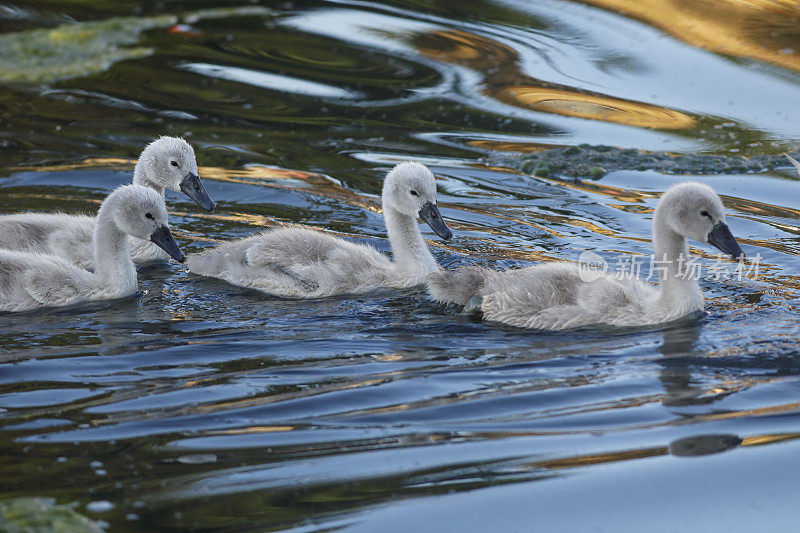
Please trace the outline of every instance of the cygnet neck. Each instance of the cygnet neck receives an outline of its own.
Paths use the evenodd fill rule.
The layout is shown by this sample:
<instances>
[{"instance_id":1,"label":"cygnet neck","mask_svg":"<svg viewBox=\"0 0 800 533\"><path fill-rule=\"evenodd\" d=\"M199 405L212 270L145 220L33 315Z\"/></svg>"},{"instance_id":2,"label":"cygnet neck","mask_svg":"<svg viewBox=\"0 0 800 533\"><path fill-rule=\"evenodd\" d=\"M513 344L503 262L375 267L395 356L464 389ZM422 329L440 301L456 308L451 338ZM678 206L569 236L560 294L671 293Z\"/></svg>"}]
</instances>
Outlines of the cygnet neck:
<instances>
[{"instance_id":1,"label":"cygnet neck","mask_svg":"<svg viewBox=\"0 0 800 533\"><path fill-rule=\"evenodd\" d=\"M421 234L416 218L402 213L390 206L384 197L383 202L383 213L393 257L393 261L399 273L405 277L422 279L429 273L439 269L438 264L430 252L426 243Z\"/></svg>"},{"instance_id":2,"label":"cygnet neck","mask_svg":"<svg viewBox=\"0 0 800 533\"><path fill-rule=\"evenodd\" d=\"M95 277L101 287L122 293L130 293L135 292L137 280L135 266L131 260L128 236L118 228L113 218L113 212L115 204L113 197L110 201L105 201L100 208L95 225L93 237Z\"/></svg>"},{"instance_id":3,"label":"cygnet neck","mask_svg":"<svg viewBox=\"0 0 800 533\"><path fill-rule=\"evenodd\" d=\"M659 300L662 305L673 307L680 306L702 307L703 298L697 281L698 271L692 267L688 247L687 238L671 228L667 220L665 209L656 208L653 223L653 240L655 251L655 261L654 266L657 270L660 282L660 295Z\"/></svg>"}]
</instances>

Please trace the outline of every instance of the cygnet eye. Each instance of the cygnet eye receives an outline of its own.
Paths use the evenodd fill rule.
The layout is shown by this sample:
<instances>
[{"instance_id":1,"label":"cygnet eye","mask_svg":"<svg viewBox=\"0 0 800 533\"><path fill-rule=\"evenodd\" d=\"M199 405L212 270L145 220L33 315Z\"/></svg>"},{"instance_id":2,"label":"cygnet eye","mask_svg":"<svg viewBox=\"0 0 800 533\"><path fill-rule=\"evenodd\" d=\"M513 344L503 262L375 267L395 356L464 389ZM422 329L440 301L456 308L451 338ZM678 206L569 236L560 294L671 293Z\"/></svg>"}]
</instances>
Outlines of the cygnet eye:
<instances>
[{"instance_id":1,"label":"cygnet eye","mask_svg":"<svg viewBox=\"0 0 800 533\"><path fill-rule=\"evenodd\" d=\"M179 166L177 162L178 161L173 160L169 163L173 166L179 168Z\"/></svg>"},{"instance_id":2,"label":"cygnet eye","mask_svg":"<svg viewBox=\"0 0 800 533\"><path fill-rule=\"evenodd\" d=\"M708 211L704 210L700 212L701 216L708 217L709 219L713 219L712 218Z\"/></svg>"},{"instance_id":3,"label":"cygnet eye","mask_svg":"<svg viewBox=\"0 0 800 533\"><path fill-rule=\"evenodd\" d=\"M145 217L149 219L154 220L154 216L149 212L148 211L145 215Z\"/></svg>"},{"instance_id":4,"label":"cygnet eye","mask_svg":"<svg viewBox=\"0 0 800 533\"><path fill-rule=\"evenodd\" d=\"M414 196L418 196L418 193L414 190L413 189L409 191L410 194Z\"/></svg>"}]
</instances>

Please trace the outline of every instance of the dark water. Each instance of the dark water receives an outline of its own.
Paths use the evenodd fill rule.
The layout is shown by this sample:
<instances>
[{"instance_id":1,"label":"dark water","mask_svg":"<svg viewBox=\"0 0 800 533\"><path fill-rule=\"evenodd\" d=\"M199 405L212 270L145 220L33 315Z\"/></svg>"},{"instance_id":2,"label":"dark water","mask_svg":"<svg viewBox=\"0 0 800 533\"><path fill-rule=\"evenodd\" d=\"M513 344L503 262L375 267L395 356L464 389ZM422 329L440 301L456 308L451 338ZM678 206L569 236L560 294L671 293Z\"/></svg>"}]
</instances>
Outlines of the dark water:
<instances>
[{"instance_id":1,"label":"dark water","mask_svg":"<svg viewBox=\"0 0 800 533\"><path fill-rule=\"evenodd\" d=\"M0 497L49 496L109 525L111 531L431 530L786 531L796 527L800 441L800 266L800 185L793 169L758 174L696 176L724 195L731 227L750 257L760 257L759 271L741 279L705 245L695 245L709 312L698 319L648 330L547 333L498 327L431 303L422 290L300 302L276 299L190 274L178 263L142 269L136 298L0 317ZM286 221L317 226L388 249L377 201L383 174L398 160L413 158L429 165L439 178L440 205L457 238L446 243L429 234L435 255L446 268L475 263L505 268L597 252L616 267L650 254L650 217L658 194L685 176L619 170L591 183L566 183L484 166L481 158L499 152L587 142L654 150L773 154L796 147L800 139L800 11L788 4L727 1L724 15L717 2L429 2L304 2L252 5L244 12L211 12L223 3L31 2L0 5L0 31L41 51L0 67L0 210L94 211L106 192L130 179L131 160L154 135L183 135L195 145L207 188L220 207L205 214L183 196L167 194L173 226L185 252ZM106 33L84 25L71 37L58 25L128 16ZM35 28L56 28L43 42Z\"/></svg>"}]
</instances>

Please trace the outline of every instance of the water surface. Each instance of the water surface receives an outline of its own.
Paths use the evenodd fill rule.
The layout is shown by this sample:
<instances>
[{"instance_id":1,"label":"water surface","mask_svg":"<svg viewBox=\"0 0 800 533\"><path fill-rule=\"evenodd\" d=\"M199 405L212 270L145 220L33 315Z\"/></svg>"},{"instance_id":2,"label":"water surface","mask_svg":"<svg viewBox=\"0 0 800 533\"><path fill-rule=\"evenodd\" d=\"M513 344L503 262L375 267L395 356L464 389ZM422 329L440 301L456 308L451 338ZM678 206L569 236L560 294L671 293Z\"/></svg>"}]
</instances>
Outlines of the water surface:
<instances>
[{"instance_id":1,"label":"water surface","mask_svg":"<svg viewBox=\"0 0 800 533\"><path fill-rule=\"evenodd\" d=\"M47 496L109 523L111 531L503 530L604 528L611 531L792 529L796 520L800 307L800 184L792 168L753 174L678 177L651 171L616 171L595 182L539 178L483 164L491 154L585 143L679 152L778 154L800 143L798 27L784 24L797 8L731 1L726 17L715 11L714 2L664 2L640 13L635 2L441 2L294 2L219 11L215 2L177 2L141 7L138 3L32 2L0 6L0 31L51 56L43 42L59 38L74 67L66 70L42 61L34 81L6 63L0 93L0 213L30 210L93 212L108 192L131 178L132 163L144 144L159 134L183 135L196 147L201 174L219 209L205 214L181 194L166 195L174 232L186 252L284 223L306 224L389 251L378 199L383 174L398 161L413 158L429 165L438 178L440 207L456 237L445 243L424 227L434 254L446 269L468 264L507 268L598 253L614 268L647 259L652 211L659 193L687 177L711 184L724 198L732 231L760 269L741 278L709 246L693 243L707 300L707 314L661 328L540 333L496 326L431 302L422 289L307 301L281 300L196 276L174 263L140 269L139 294L119 301L0 316L0 497ZM100 71L81 64L97 65L97 43L116 49ZM91 22L74 37L61 26Z\"/></svg>"}]
</instances>

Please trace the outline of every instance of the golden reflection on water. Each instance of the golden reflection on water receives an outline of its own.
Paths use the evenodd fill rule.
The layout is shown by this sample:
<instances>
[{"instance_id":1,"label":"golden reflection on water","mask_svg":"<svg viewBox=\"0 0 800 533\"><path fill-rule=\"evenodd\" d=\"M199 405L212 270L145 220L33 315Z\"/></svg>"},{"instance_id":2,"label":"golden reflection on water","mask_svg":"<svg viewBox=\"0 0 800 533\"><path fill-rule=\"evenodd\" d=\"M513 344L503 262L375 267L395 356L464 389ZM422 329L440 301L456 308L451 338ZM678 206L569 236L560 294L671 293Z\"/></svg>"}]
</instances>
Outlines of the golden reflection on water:
<instances>
[{"instance_id":1,"label":"golden reflection on water","mask_svg":"<svg viewBox=\"0 0 800 533\"><path fill-rule=\"evenodd\" d=\"M380 212L380 203L367 199L339 185L321 174L303 171L254 165L241 169L231 169L209 166L198 166L198 173L202 179L291 190L304 190L312 189L317 194L335 199L339 199L375 212ZM92 168L131 168L136 164L136 160L116 158L88 158L77 162L53 165L37 166L22 166L10 168L14 171L31 171L48 172L65 171ZM40 198L59 199L64 196L42 196ZM284 184L280 181L293 182L295 184Z\"/></svg>"},{"instance_id":2,"label":"golden reflection on water","mask_svg":"<svg viewBox=\"0 0 800 533\"><path fill-rule=\"evenodd\" d=\"M472 206L468 208L461 206L447 206L452 209L464 211L470 213L488 216L497 219L510 221L519 224L530 226L556 237L563 238L564 235L546 226L525 220L509 215L501 214L515 209L516 207L499 204L495 204L489 208L485 208L477 206ZM483 232L494 233L498 230L490 226L477 226L463 225L463 229L467 230L479 228ZM550 221L557 220L560 222L566 220L566 217L551 216L544 215L545 221Z\"/></svg>"},{"instance_id":3,"label":"golden reflection on water","mask_svg":"<svg viewBox=\"0 0 800 533\"><path fill-rule=\"evenodd\" d=\"M748 409L731 412L724 412L696 415L695 418L703 421L722 420L778 414L792 412L797 412L800 408L800 402L793 403L785 404Z\"/></svg>"},{"instance_id":4,"label":"golden reflection on water","mask_svg":"<svg viewBox=\"0 0 800 533\"><path fill-rule=\"evenodd\" d=\"M372 357L378 361L387 362L392 362L399 361L403 359L403 355L396 353L389 354L373 354Z\"/></svg>"},{"instance_id":5,"label":"golden reflection on water","mask_svg":"<svg viewBox=\"0 0 800 533\"><path fill-rule=\"evenodd\" d=\"M528 464L528 468L533 470L540 469L556 470L640 459L669 455L671 451L669 446L658 446L655 447L596 454L559 458L533 462ZM800 433L787 433L785 434L774 434L756 435L742 438L738 445L744 447L766 445L800 439ZM729 443L721 442L719 448L710 448L705 453L689 454L690 455L705 455L724 452L735 446L736 440ZM701 441L705 437L715 437L715 435L699 435L697 440ZM730 434L731 440L736 436Z\"/></svg>"},{"instance_id":6,"label":"golden reflection on water","mask_svg":"<svg viewBox=\"0 0 800 533\"><path fill-rule=\"evenodd\" d=\"M682 442L677 441L667 446L657 446L646 448L556 458L530 462L516 465L516 469L532 471L551 470L561 470L595 465L616 463L626 461L644 459L669 455L674 452L671 447ZM756 446L772 444L794 440L800 438L800 433L787 433L783 434L772 434L756 435L745 437L740 440L734 435L699 435L694 438L690 437L682 440L690 452L694 441L697 453L678 453L678 455L706 455L725 452L738 446ZM541 434L528 432L518 432L512 436L525 435L538 436ZM511 436L507 434L491 436L496 438L500 436Z\"/></svg>"},{"instance_id":7,"label":"golden reflection on water","mask_svg":"<svg viewBox=\"0 0 800 533\"><path fill-rule=\"evenodd\" d=\"M745 345L728 345L717 349L706 351L706 357L713 358L740 357L744 355L751 356L763 355L769 357L780 351L790 351L797 354L800 344L796 335L792 333L786 334L780 333L774 335L769 343L760 343ZM793 325L797 322L792 318L787 320Z\"/></svg>"},{"instance_id":8,"label":"golden reflection on water","mask_svg":"<svg viewBox=\"0 0 800 533\"><path fill-rule=\"evenodd\" d=\"M758 435L744 438L741 445L744 446L757 446L793 440L800 438L800 434L796 433L788 433L784 434Z\"/></svg>"},{"instance_id":9,"label":"golden reflection on water","mask_svg":"<svg viewBox=\"0 0 800 533\"><path fill-rule=\"evenodd\" d=\"M800 72L800 3L794 0L580 0L585 3L611 10L659 28L676 38L688 44L722 54L764 61Z\"/></svg>"},{"instance_id":10,"label":"golden reflection on water","mask_svg":"<svg viewBox=\"0 0 800 533\"><path fill-rule=\"evenodd\" d=\"M252 426L232 429L220 430L208 430L203 433L207 435L236 435L247 434L268 433L294 431L295 427L286 425L288 426Z\"/></svg>"},{"instance_id":11,"label":"golden reflection on water","mask_svg":"<svg viewBox=\"0 0 800 533\"><path fill-rule=\"evenodd\" d=\"M243 180L247 183L254 183L254 180L287 180L285 179L293 180L326 181L323 177L317 174L301 171L271 167L257 166L251 166L243 169L235 170L228 169L221 167L215 167L203 166L198 169L204 179L209 179L219 181L231 181L236 182L237 178Z\"/></svg>"},{"instance_id":12,"label":"golden reflection on water","mask_svg":"<svg viewBox=\"0 0 800 533\"><path fill-rule=\"evenodd\" d=\"M543 145L535 143L515 142L502 141L483 139L474 139L466 142L465 144L473 147L488 150L510 152L533 153L561 146L556 144L548 145Z\"/></svg>"},{"instance_id":13,"label":"golden reflection on water","mask_svg":"<svg viewBox=\"0 0 800 533\"><path fill-rule=\"evenodd\" d=\"M609 463L646 458L668 454L668 446L654 448L597 454L570 457L534 462L530 466L536 468L544 468L550 470L554 470Z\"/></svg>"},{"instance_id":14,"label":"golden reflection on water","mask_svg":"<svg viewBox=\"0 0 800 533\"><path fill-rule=\"evenodd\" d=\"M96 167L100 167L106 169L116 167L126 167L135 165L136 160L120 158L114 158L109 157L105 158L87 158L76 162L50 165L23 166L11 167L10 170L15 171L48 171L52 172L73 170Z\"/></svg>"},{"instance_id":15,"label":"golden reflection on water","mask_svg":"<svg viewBox=\"0 0 800 533\"><path fill-rule=\"evenodd\" d=\"M521 71L518 51L490 38L460 30L448 29L415 34L413 44L421 54L436 60L465 66L484 76L483 92L488 96L510 105L547 113L615 123L645 128L673 130L691 128L697 122L692 116L673 109L645 103L613 97L568 86L548 82L531 77ZM534 145L528 148L522 143L493 143L489 141L475 141L496 150L535 151L539 148Z\"/></svg>"},{"instance_id":16,"label":"golden reflection on water","mask_svg":"<svg viewBox=\"0 0 800 533\"><path fill-rule=\"evenodd\" d=\"M561 259L533 249L519 250L515 250L500 246L493 239L476 237L471 239L469 249L470 255L474 257L481 257L489 259L500 259L539 262L551 262L558 261ZM463 250L454 250L455 253L463 253Z\"/></svg>"},{"instance_id":17,"label":"golden reflection on water","mask_svg":"<svg viewBox=\"0 0 800 533\"><path fill-rule=\"evenodd\" d=\"M651 199L660 197L661 193L657 192L637 191L606 185L599 183L580 180L569 181L565 181L537 176L535 179L574 190L610 197L620 202L633 203L640 203L647 199Z\"/></svg>"},{"instance_id":18,"label":"golden reflection on water","mask_svg":"<svg viewBox=\"0 0 800 533\"><path fill-rule=\"evenodd\" d=\"M695 119L681 112L654 105L623 100L604 96L578 92L574 90L555 89L544 87L522 86L509 86L497 91L494 95L498 100L538 111L582 118L598 120L646 128L669 129L683 129L692 127L695 123Z\"/></svg>"}]
</instances>

